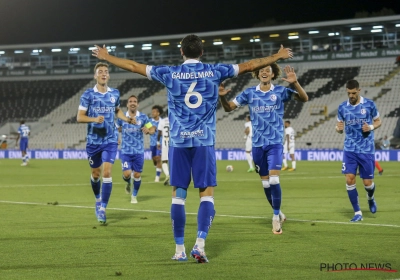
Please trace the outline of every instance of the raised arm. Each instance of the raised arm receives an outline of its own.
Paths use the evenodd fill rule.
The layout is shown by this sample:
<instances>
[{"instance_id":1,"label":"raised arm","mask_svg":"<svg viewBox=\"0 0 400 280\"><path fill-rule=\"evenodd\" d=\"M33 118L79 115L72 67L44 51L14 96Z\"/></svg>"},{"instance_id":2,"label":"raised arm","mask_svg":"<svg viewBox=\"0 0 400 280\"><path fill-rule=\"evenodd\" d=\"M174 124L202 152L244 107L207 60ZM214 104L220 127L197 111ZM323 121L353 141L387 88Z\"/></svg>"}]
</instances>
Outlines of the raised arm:
<instances>
[{"instance_id":1,"label":"raised arm","mask_svg":"<svg viewBox=\"0 0 400 280\"><path fill-rule=\"evenodd\" d=\"M147 76L146 73L146 66L148 65L138 63L136 61L119 58L109 54L104 44L103 47L102 47L95 45L96 49L92 49L92 55L96 57L101 60L104 60L118 67L131 72L139 74L143 76Z\"/></svg>"},{"instance_id":2,"label":"raised arm","mask_svg":"<svg viewBox=\"0 0 400 280\"><path fill-rule=\"evenodd\" d=\"M298 95L295 95L295 99L303 102L307 102L308 100L308 95L299 83L297 79L297 76L294 70L294 68L287 65L284 69L285 75L286 73L286 78L282 78L282 80L286 81L294 85L295 88L298 93Z\"/></svg>"},{"instance_id":3,"label":"raised arm","mask_svg":"<svg viewBox=\"0 0 400 280\"><path fill-rule=\"evenodd\" d=\"M251 72L265 67L279 60L280 59L285 59L293 57L293 54L290 48L284 48L282 44L280 48L277 53L267 57L259 58L250 60L246 62L242 63L239 64L239 73L237 74L242 74L247 72Z\"/></svg>"},{"instance_id":4,"label":"raised arm","mask_svg":"<svg viewBox=\"0 0 400 280\"><path fill-rule=\"evenodd\" d=\"M231 89L225 89L225 88L224 84L221 83L219 87L219 99L223 108L224 108L225 112L229 112L237 108L236 104L234 102L230 101L227 100L225 96L227 93L231 91Z\"/></svg>"}]
</instances>

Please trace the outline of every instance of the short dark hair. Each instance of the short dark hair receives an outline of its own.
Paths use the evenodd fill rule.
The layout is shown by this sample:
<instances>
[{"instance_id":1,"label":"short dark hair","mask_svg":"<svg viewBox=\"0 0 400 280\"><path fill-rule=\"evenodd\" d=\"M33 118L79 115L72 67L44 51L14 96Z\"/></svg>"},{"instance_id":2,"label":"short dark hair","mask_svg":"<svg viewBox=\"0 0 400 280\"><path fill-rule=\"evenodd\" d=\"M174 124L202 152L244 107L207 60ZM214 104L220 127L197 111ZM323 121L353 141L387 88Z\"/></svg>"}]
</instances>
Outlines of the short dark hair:
<instances>
[{"instance_id":1,"label":"short dark hair","mask_svg":"<svg viewBox=\"0 0 400 280\"><path fill-rule=\"evenodd\" d=\"M348 89L359 89L359 84L357 80L349 80L348 82L347 80L346 87Z\"/></svg>"},{"instance_id":2,"label":"short dark hair","mask_svg":"<svg viewBox=\"0 0 400 280\"><path fill-rule=\"evenodd\" d=\"M278 66L276 62L275 62L270 65L265 66L267 67L270 66L272 71L274 75L274 78L273 76L272 80L276 80L281 74L281 70L279 66ZM258 77L260 69L253 71L252 74L253 78L255 78L259 79Z\"/></svg>"},{"instance_id":3,"label":"short dark hair","mask_svg":"<svg viewBox=\"0 0 400 280\"><path fill-rule=\"evenodd\" d=\"M292 123L288 120L284 121L289 124Z\"/></svg>"},{"instance_id":4,"label":"short dark hair","mask_svg":"<svg viewBox=\"0 0 400 280\"><path fill-rule=\"evenodd\" d=\"M136 98L139 103L139 100L137 96L136 95L132 95L130 96L129 96L127 100L129 100L131 98Z\"/></svg>"},{"instance_id":5,"label":"short dark hair","mask_svg":"<svg viewBox=\"0 0 400 280\"><path fill-rule=\"evenodd\" d=\"M21 120L20 123L21 124L25 124L25 120Z\"/></svg>"},{"instance_id":6,"label":"short dark hair","mask_svg":"<svg viewBox=\"0 0 400 280\"><path fill-rule=\"evenodd\" d=\"M155 105L152 107L152 111L154 109L158 110L159 114L162 115L163 113L163 108L159 105Z\"/></svg>"},{"instance_id":7,"label":"short dark hair","mask_svg":"<svg viewBox=\"0 0 400 280\"><path fill-rule=\"evenodd\" d=\"M190 34L192 35L188 35L182 40L181 45L182 50L183 54L186 58L198 58L202 55L203 49L203 44L201 39L196 35Z\"/></svg>"}]
</instances>

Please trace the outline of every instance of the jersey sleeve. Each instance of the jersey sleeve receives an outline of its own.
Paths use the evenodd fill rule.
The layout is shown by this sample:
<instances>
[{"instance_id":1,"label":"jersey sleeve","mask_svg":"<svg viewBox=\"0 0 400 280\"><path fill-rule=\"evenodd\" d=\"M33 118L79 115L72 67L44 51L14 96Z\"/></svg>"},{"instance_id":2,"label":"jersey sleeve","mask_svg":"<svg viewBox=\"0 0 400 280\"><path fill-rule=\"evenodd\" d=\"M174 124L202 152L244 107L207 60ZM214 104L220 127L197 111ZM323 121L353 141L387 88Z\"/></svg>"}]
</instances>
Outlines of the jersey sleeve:
<instances>
[{"instance_id":1,"label":"jersey sleeve","mask_svg":"<svg viewBox=\"0 0 400 280\"><path fill-rule=\"evenodd\" d=\"M282 93L282 101L285 102L291 100L295 94L298 94L297 91L294 90L290 88L285 88L283 92Z\"/></svg>"},{"instance_id":2,"label":"jersey sleeve","mask_svg":"<svg viewBox=\"0 0 400 280\"><path fill-rule=\"evenodd\" d=\"M169 72L170 67L168 66L155 66L147 65L146 68L146 73L149 80L157 81L163 84L165 84L165 75L169 73L170 71Z\"/></svg>"},{"instance_id":3,"label":"jersey sleeve","mask_svg":"<svg viewBox=\"0 0 400 280\"><path fill-rule=\"evenodd\" d=\"M341 108L343 107L341 106L339 106L337 116L337 121L342 122L344 121L344 119Z\"/></svg>"},{"instance_id":4,"label":"jersey sleeve","mask_svg":"<svg viewBox=\"0 0 400 280\"><path fill-rule=\"evenodd\" d=\"M216 64L215 67L215 69L219 71L221 75L221 80L223 81L229 78L236 77L238 76L239 70L239 66L236 64Z\"/></svg>"},{"instance_id":5,"label":"jersey sleeve","mask_svg":"<svg viewBox=\"0 0 400 280\"><path fill-rule=\"evenodd\" d=\"M79 111L80 110L87 111L89 107L90 102L90 98L88 93L87 91L83 93L80 99Z\"/></svg>"},{"instance_id":6,"label":"jersey sleeve","mask_svg":"<svg viewBox=\"0 0 400 280\"><path fill-rule=\"evenodd\" d=\"M165 120L161 119L158 124L157 130L162 130L164 125L164 121Z\"/></svg>"},{"instance_id":7,"label":"jersey sleeve","mask_svg":"<svg viewBox=\"0 0 400 280\"><path fill-rule=\"evenodd\" d=\"M247 105L248 103L248 93L247 95L245 91L241 93L237 96L235 98L233 101L233 102L237 107L241 107Z\"/></svg>"},{"instance_id":8,"label":"jersey sleeve","mask_svg":"<svg viewBox=\"0 0 400 280\"><path fill-rule=\"evenodd\" d=\"M116 124L115 122L117 128L122 127L123 123L123 121L121 119L117 118Z\"/></svg>"},{"instance_id":9,"label":"jersey sleeve","mask_svg":"<svg viewBox=\"0 0 400 280\"><path fill-rule=\"evenodd\" d=\"M373 120L376 120L380 116L375 103L373 101L373 105L371 107L371 116Z\"/></svg>"}]
</instances>

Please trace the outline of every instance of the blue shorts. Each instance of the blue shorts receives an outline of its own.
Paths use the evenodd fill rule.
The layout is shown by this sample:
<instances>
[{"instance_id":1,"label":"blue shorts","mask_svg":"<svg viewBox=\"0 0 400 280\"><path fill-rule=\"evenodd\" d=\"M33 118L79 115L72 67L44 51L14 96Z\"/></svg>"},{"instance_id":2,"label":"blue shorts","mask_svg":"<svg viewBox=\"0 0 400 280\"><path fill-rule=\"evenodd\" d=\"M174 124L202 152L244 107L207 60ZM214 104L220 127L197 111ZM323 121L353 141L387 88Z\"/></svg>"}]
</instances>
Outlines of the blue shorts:
<instances>
[{"instance_id":1,"label":"blue shorts","mask_svg":"<svg viewBox=\"0 0 400 280\"><path fill-rule=\"evenodd\" d=\"M132 155L125 154L121 154L121 158L122 168L123 171L130 170L132 170L136 172L141 173L143 169L144 161L144 154L130 154Z\"/></svg>"},{"instance_id":2,"label":"blue shorts","mask_svg":"<svg viewBox=\"0 0 400 280\"><path fill-rule=\"evenodd\" d=\"M161 154L161 149L157 149L157 146L150 146L150 149L152 154L152 158L156 156L160 156Z\"/></svg>"},{"instance_id":3,"label":"blue shorts","mask_svg":"<svg viewBox=\"0 0 400 280\"><path fill-rule=\"evenodd\" d=\"M255 164L257 173L261 176L269 176L269 170L281 170L283 158L283 144L275 144L273 145L266 145L262 147L253 147L252 150L253 160Z\"/></svg>"},{"instance_id":4,"label":"blue shorts","mask_svg":"<svg viewBox=\"0 0 400 280\"><path fill-rule=\"evenodd\" d=\"M97 168L101 166L103 162L108 162L114 164L115 159L116 157L118 145L117 143L110 143L112 144L106 143L108 144L96 145L87 145L86 148L87 153L89 162L91 168Z\"/></svg>"},{"instance_id":5,"label":"blue shorts","mask_svg":"<svg viewBox=\"0 0 400 280\"><path fill-rule=\"evenodd\" d=\"M170 174L170 185L175 187L188 188L191 181L191 177L193 176L194 186L196 188L204 188L217 185L216 180L216 164L215 151L213 146L201 146L199 147L186 148L170 147L169 150Z\"/></svg>"},{"instance_id":6,"label":"blue shorts","mask_svg":"<svg viewBox=\"0 0 400 280\"><path fill-rule=\"evenodd\" d=\"M24 151L24 153L27 149L28 147L28 138L23 137L23 138L20 139L20 151Z\"/></svg>"},{"instance_id":7,"label":"blue shorts","mask_svg":"<svg viewBox=\"0 0 400 280\"><path fill-rule=\"evenodd\" d=\"M375 159L374 154L363 154L351 152L344 151L343 155L342 170L342 174L352 174L357 175L357 167L359 170L360 178L365 179L373 179L374 177Z\"/></svg>"}]
</instances>

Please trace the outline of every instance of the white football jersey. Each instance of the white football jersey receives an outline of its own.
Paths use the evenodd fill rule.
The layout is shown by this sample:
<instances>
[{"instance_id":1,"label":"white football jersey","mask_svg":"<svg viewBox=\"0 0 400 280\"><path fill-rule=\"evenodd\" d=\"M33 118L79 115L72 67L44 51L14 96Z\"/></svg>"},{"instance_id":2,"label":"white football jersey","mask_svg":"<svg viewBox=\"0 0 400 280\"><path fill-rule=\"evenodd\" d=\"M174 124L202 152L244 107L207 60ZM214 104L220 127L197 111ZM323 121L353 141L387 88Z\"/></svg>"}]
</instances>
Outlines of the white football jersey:
<instances>
[{"instance_id":1,"label":"white football jersey","mask_svg":"<svg viewBox=\"0 0 400 280\"><path fill-rule=\"evenodd\" d=\"M170 128L169 121L168 117L161 119L160 120L158 124L158 130L162 131L162 136L164 140L168 142L170 135L169 130L170 132Z\"/></svg>"},{"instance_id":2,"label":"white football jersey","mask_svg":"<svg viewBox=\"0 0 400 280\"><path fill-rule=\"evenodd\" d=\"M292 127L288 127L286 128L285 129L285 142L287 145L286 140L286 135L289 135L289 144L294 144L295 142L295 132L293 128Z\"/></svg>"},{"instance_id":3,"label":"white football jersey","mask_svg":"<svg viewBox=\"0 0 400 280\"><path fill-rule=\"evenodd\" d=\"M252 126L251 121L249 121L245 123L245 128L247 128L248 126L249 130L249 134L247 135L247 139L251 139L252 137Z\"/></svg>"}]
</instances>

